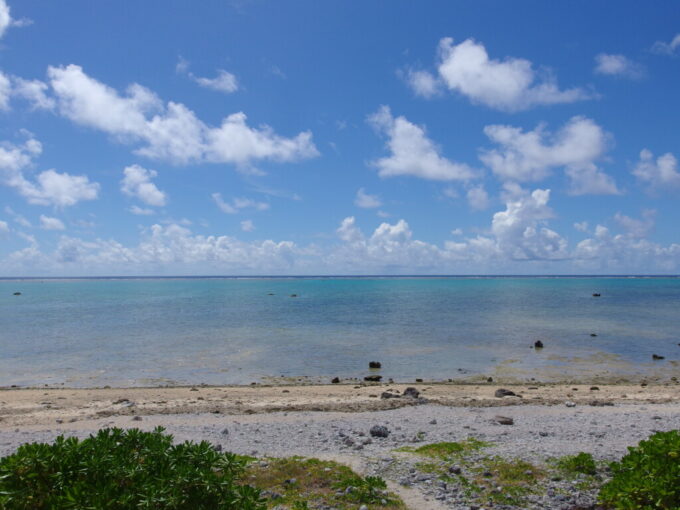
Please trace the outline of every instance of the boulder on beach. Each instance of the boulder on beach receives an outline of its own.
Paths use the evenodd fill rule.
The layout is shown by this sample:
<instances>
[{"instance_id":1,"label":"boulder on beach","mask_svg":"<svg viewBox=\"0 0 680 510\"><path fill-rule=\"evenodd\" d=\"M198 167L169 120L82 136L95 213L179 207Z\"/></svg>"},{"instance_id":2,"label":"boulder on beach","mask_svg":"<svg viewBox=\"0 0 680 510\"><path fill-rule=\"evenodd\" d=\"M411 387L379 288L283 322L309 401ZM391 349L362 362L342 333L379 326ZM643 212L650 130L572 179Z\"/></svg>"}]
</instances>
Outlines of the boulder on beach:
<instances>
[{"instance_id":1,"label":"boulder on beach","mask_svg":"<svg viewBox=\"0 0 680 510\"><path fill-rule=\"evenodd\" d=\"M334 377L331 381L332 384L336 384L340 383L340 379L338 377Z\"/></svg>"},{"instance_id":2,"label":"boulder on beach","mask_svg":"<svg viewBox=\"0 0 680 510\"><path fill-rule=\"evenodd\" d=\"M378 375L370 375L364 377L364 381L371 382L380 382L380 381L382 378L382 376Z\"/></svg>"},{"instance_id":3,"label":"boulder on beach","mask_svg":"<svg viewBox=\"0 0 680 510\"><path fill-rule=\"evenodd\" d=\"M420 393L416 388L412 387L408 387L404 390L403 395L405 397L418 398L420 394Z\"/></svg>"},{"instance_id":4,"label":"boulder on beach","mask_svg":"<svg viewBox=\"0 0 680 510\"><path fill-rule=\"evenodd\" d=\"M504 425L513 425L514 423L514 418L498 415L494 417L494 421L499 424Z\"/></svg>"}]
</instances>

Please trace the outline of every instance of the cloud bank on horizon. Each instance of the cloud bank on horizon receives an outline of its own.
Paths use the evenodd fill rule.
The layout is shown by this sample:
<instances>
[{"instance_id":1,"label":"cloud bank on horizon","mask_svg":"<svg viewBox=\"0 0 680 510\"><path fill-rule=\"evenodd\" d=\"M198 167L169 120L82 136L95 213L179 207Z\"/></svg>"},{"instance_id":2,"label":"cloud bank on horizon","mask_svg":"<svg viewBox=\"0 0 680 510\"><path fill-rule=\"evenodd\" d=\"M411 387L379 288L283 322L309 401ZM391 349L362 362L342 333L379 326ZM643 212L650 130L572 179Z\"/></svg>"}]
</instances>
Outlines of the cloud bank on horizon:
<instances>
[{"instance_id":1,"label":"cloud bank on horizon","mask_svg":"<svg viewBox=\"0 0 680 510\"><path fill-rule=\"evenodd\" d=\"M680 26L673 25L673 2L644 5L630 0L616 4L619 19L648 19L634 27L615 24L608 10L586 2L524 10L502 5L485 13L471 4L394 4L395 16L385 17L378 4L351 8L341 2L247 5L179 3L162 12L143 2L133 8L76 1L65 8L35 0L0 0L0 115L4 120L0 136L0 276L228 274L676 274L680 272L679 196L680 110ZM559 21L561 30L544 30Z\"/></svg>"}]
</instances>

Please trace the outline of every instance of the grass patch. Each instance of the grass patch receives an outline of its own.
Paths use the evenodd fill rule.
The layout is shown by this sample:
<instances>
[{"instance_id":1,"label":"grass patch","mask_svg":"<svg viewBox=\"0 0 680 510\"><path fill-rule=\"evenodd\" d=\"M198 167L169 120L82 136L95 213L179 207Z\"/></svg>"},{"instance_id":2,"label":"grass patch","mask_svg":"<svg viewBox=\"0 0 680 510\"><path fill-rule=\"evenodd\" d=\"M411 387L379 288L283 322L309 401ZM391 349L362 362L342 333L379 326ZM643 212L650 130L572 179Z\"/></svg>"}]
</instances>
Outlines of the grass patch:
<instances>
[{"instance_id":1,"label":"grass patch","mask_svg":"<svg viewBox=\"0 0 680 510\"><path fill-rule=\"evenodd\" d=\"M478 440L474 438L470 438L457 442L441 442L424 445L417 448L411 447L403 447L395 451L398 451L414 453L428 457L445 459L454 456L458 456L477 451L485 447L491 446L491 443Z\"/></svg>"},{"instance_id":2,"label":"grass patch","mask_svg":"<svg viewBox=\"0 0 680 510\"><path fill-rule=\"evenodd\" d=\"M540 490L538 482L545 477L545 470L521 459L506 460L500 457L491 457L485 459L478 465L470 469L475 473L474 482L480 489L479 497L484 501L493 503L519 506L523 505L525 496L536 493Z\"/></svg>"},{"instance_id":3,"label":"grass patch","mask_svg":"<svg viewBox=\"0 0 680 510\"><path fill-rule=\"evenodd\" d=\"M359 505L364 504L370 509L405 509L404 505L397 496L387 491L384 480L378 477L361 477L348 467L338 463L311 458L292 457L278 459L274 458L250 464L247 469L244 479L251 485L261 490L266 499L268 509L281 505L297 510L303 510L328 506L342 510L356 509Z\"/></svg>"}]
</instances>

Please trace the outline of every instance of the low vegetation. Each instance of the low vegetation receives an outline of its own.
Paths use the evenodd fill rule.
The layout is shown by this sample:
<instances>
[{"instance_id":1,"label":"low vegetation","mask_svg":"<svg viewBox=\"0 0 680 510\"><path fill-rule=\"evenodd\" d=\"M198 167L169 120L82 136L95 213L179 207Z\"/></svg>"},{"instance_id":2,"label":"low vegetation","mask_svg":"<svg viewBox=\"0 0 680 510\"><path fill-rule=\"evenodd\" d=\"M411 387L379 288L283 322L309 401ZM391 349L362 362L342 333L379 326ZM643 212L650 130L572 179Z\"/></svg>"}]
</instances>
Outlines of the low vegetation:
<instances>
[{"instance_id":1,"label":"low vegetation","mask_svg":"<svg viewBox=\"0 0 680 510\"><path fill-rule=\"evenodd\" d=\"M261 489L269 508L280 506L296 510L305 510L309 508L321 508L329 506L341 510L355 509L364 504L370 509L401 509L405 508L400 499L388 491L384 480L378 477L362 477L353 472L350 468L339 463L311 458L291 457L266 459L253 463L248 467L245 480L250 484Z\"/></svg>"},{"instance_id":2,"label":"low vegetation","mask_svg":"<svg viewBox=\"0 0 680 510\"><path fill-rule=\"evenodd\" d=\"M635 447L629 447L629 453L618 462L610 464L612 479L602 487L599 495L601 503L610 508L623 509L680 509L680 431L673 430L666 432L659 432L642 441Z\"/></svg>"},{"instance_id":3,"label":"low vegetation","mask_svg":"<svg viewBox=\"0 0 680 510\"><path fill-rule=\"evenodd\" d=\"M137 429L124 430L115 428L104 429L82 441L75 438L58 437L53 444L32 443L21 446L15 454L0 459L0 509L9 510L111 509L120 510L147 509L182 510L186 509L207 510L223 509L260 510L265 508L259 490L241 481L249 459L228 453L217 453L208 442L173 444L173 438L158 428L151 432L144 432Z\"/></svg>"}]
</instances>

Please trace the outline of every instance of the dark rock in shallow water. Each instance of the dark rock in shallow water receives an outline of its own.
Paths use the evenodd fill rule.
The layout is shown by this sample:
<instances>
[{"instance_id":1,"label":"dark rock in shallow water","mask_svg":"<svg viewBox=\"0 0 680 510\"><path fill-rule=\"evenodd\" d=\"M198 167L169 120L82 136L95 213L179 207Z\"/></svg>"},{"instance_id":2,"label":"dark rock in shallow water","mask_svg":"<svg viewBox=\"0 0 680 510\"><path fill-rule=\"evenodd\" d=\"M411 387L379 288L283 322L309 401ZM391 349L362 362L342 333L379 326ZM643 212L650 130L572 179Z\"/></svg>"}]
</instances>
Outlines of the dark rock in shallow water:
<instances>
[{"instance_id":1,"label":"dark rock in shallow water","mask_svg":"<svg viewBox=\"0 0 680 510\"><path fill-rule=\"evenodd\" d=\"M388 428L384 426L378 425L374 425L370 430L369 432L372 437L378 437L385 438L389 436L390 432Z\"/></svg>"},{"instance_id":2,"label":"dark rock in shallow water","mask_svg":"<svg viewBox=\"0 0 680 510\"><path fill-rule=\"evenodd\" d=\"M371 382L380 382L380 381L382 378L382 376L378 375L370 375L364 377L364 381Z\"/></svg>"},{"instance_id":3,"label":"dark rock in shallow water","mask_svg":"<svg viewBox=\"0 0 680 510\"><path fill-rule=\"evenodd\" d=\"M377 361L370 361L369 364L369 368L374 369L380 369L381 367L381 363Z\"/></svg>"},{"instance_id":4,"label":"dark rock in shallow water","mask_svg":"<svg viewBox=\"0 0 680 510\"><path fill-rule=\"evenodd\" d=\"M13 295L16 296L20 296L21 294L21 292L14 292Z\"/></svg>"},{"instance_id":5,"label":"dark rock in shallow water","mask_svg":"<svg viewBox=\"0 0 680 510\"><path fill-rule=\"evenodd\" d=\"M420 393L416 388L412 387L408 387L404 390L403 395L405 397L418 398L420 394Z\"/></svg>"},{"instance_id":6,"label":"dark rock in shallow water","mask_svg":"<svg viewBox=\"0 0 680 510\"><path fill-rule=\"evenodd\" d=\"M487 380L487 382L491 383L492 381L493 383L493 379L492 377L488 377Z\"/></svg>"},{"instance_id":7,"label":"dark rock in shallow water","mask_svg":"<svg viewBox=\"0 0 680 510\"><path fill-rule=\"evenodd\" d=\"M291 294L290 296L291 298L295 298L299 296L296 294Z\"/></svg>"},{"instance_id":8,"label":"dark rock in shallow water","mask_svg":"<svg viewBox=\"0 0 680 510\"><path fill-rule=\"evenodd\" d=\"M332 384L336 384L340 383L340 379L338 377L334 377L331 381Z\"/></svg>"},{"instance_id":9,"label":"dark rock in shallow water","mask_svg":"<svg viewBox=\"0 0 680 510\"><path fill-rule=\"evenodd\" d=\"M665 359L665 357L660 355L654 354L652 356L653 361L654 360L661 360Z\"/></svg>"},{"instance_id":10,"label":"dark rock in shallow water","mask_svg":"<svg viewBox=\"0 0 680 510\"><path fill-rule=\"evenodd\" d=\"M601 294L599 293L594 293L593 292L592 297L601 297Z\"/></svg>"},{"instance_id":11,"label":"dark rock in shallow water","mask_svg":"<svg viewBox=\"0 0 680 510\"><path fill-rule=\"evenodd\" d=\"M517 396L516 393L515 393L510 390L509 390L501 388L495 391L494 395L498 398L502 398L508 396Z\"/></svg>"},{"instance_id":12,"label":"dark rock in shallow water","mask_svg":"<svg viewBox=\"0 0 680 510\"><path fill-rule=\"evenodd\" d=\"M415 381L419 383L422 383L423 381L423 379L421 378L416 378Z\"/></svg>"},{"instance_id":13,"label":"dark rock in shallow water","mask_svg":"<svg viewBox=\"0 0 680 510\"><path fill-rule=\"evenodd\" d=\"M590 336L592 337L596 337L599 336L595 333L591 333Z\"/></svg>"},{"instance_id":14,"label":"dark rock in shallow water","mask_svg":"<svg viewBox=\"0 0 680 510\"><path fill-rule=\"evenodd\" d=\"M537 340L536 342L535 340L534 346L536 349L540 349L544 347L544 345L542 341L541 340Z\"/></svg>"}]
</instances>

